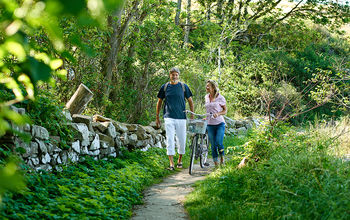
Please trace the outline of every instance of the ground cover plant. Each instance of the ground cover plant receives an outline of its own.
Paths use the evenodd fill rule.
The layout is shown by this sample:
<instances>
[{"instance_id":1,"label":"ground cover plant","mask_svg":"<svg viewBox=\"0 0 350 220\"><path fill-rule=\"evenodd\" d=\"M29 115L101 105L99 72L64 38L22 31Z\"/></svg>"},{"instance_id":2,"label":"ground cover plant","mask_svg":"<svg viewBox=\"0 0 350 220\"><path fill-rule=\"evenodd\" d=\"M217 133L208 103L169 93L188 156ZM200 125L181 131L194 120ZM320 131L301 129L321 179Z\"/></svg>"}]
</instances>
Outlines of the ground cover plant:
<instances>
[{"instance_id":1,"label":"ground cover plant","mask_svg":"<svg viewBox=\"0 0 350 220\"><path fill-rule=\"evenodd\" d=\"M194 192L188 196L185 205L191 219L325 219L348 219L350 207L350 188L349 173L350 163L343 159L336 152L350 152L348 147L341 147L341 140L334 134L345 129L339 127L343 123L337 123L326 131L333 130L332 136L324 130L326 126L314 126L310 129L298 131L295 127L280 125L275 129L274 134L269 135L263 131L255 131L248 134L249 141L242 145L237 140L231 145L226 142L229 152L233 153L233 159L224 167L211 174L207 179L198 184ZM250 156L248 165L240 169L236 167L243 156Z\"/></svg>"},{"instance_id":2,"label":"ground cover plant","mask_svg":"<svg viewBox=\"0 0 350 220\"><path fill-rule=\"evenodd\" d=\"M155 183L159 178L172 173L164 168L168 166L168 160L164 149L153 148L146 152L138 151L129 152L124 150L121 156L104 160L95 161L90 157L86 157L83 163L71 165L67 167L61 173L29 173L25 174L26 184L26 189L15 192L8 192L4 195L0 210L0 216L10 219L56 219L60 218L75 219L128 219L132 213L132 205L142 203L142 190L153 183Z\"/></svg>"}]
</instances>

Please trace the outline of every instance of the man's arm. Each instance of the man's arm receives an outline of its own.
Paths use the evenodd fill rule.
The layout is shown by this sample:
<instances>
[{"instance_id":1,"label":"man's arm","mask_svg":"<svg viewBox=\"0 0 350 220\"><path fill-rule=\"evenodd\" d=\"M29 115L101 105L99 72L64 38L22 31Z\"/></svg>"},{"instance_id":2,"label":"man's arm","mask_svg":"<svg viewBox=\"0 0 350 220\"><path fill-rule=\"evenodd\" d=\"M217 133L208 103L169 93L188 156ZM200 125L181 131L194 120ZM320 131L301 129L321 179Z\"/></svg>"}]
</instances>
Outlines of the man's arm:
<instances>
[{"instance_id":1,"label":"man's arm","mask_svg":"<svg viewBox=\"0 0 350 220\"><path fill-rule=\"evenodd\" d=\"M194 112L194 106L192 98L193 97L189 97L187 100L189 104L190 110L190 111ZM194 119L194 115L192 113L191 115L191 119Z\"/></svg>"},{"instance_id":2,"label":"man's arm","mask_svg":"<svg viewBox=\"0 0 350 220\"><path fill-rule=\"evenodd\" d=\"M156 110L156 125L159 129L160 125L160 120L159 116L163 101L163 99L159 98L158 99Z\"/></svg>"}]
</instances>

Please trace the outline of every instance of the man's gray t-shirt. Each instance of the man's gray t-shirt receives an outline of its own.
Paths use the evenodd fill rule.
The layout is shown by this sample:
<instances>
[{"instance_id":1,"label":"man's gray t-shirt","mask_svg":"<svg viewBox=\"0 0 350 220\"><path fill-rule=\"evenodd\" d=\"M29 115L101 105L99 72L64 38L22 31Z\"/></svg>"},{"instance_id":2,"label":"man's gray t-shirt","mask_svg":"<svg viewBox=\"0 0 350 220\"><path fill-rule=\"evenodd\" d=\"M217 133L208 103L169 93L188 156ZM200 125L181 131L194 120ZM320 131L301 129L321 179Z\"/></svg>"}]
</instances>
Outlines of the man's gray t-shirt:
<instances>
[{"instance_id":1,"label":"man's gray t-shirt","mask_svg":"<svg viewBox=\"0 0 350 220\"><path fill-rule=\"evenodd\" d=\"M182 83L178 83L174 85L169 83L166 89L166 94L164 91L165 84L163 84L158 93L157 97L163 99L163 101L165 97L165 102L164 106L163 115L164 118L181 119L186 119L185 109L186 105L185 98L187 99L192 96L192 94L189 88L185 83L184 85L185 89L185 93L181 84Z\"/></svg>"}]
</instances>

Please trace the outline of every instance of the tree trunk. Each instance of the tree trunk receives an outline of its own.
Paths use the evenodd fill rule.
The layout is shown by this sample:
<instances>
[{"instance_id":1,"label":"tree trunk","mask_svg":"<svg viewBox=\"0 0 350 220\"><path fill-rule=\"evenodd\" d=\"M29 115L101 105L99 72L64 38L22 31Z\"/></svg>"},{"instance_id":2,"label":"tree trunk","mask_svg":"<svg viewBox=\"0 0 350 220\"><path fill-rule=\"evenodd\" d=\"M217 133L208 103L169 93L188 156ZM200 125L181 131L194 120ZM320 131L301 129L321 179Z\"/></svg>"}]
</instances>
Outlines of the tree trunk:
<instances>
[{"instance_id":1,"label":"tree trunk","mask_svg":"<svg viewBox=\"0 0 350 220\"><path fill-rule=\"evenodd\" d=\"M220 26L223 22L222 15L222 10L223 0L218 0L217 3L217 11L218 23Z\"/></svg>"},{"instance_id":2,"label":"tree trunk","mask_svg":"<svg viewBox=\"0 0 350 220\"><path fill-rule=\"evenodd\" d=\"M86 107L89 101L92 99L93 95L93 94L85 85L81 84L80 84L78 88L74 94L66 105L66 107L70 112L72 115L75 114L79 114L83 112L83 111Z\"/></svg>"},{"instance_id":3,"label":"tree trunk","mask_svg":"<svg viewBox=\"0 0 350 220\"><path fill-rule=\"evenodd\" d=\"M177 7L177 9L175 19L175 24L178 25L179 25L180 16L181 10L182 0L178 0Z\"/></svg>"},{"instance_id":4,"label":"tree trunk","mask_svg":"<svg viewBox=\"0 0 350 220\"><path fill-rule=\"evenodd\" d=\"M121 12L117 12L115 17L117 18L117 21L113 21L112 25L113 27L113 31L110 43L111 47L108 56L107 63L107 67L103 69L107 70L106 71L105 76L105 83L103 91L106 98L107 96L108 98L112 85L113 70L115 69L116 64L118 55L122 41L131 21L134 17L138 10L138 7L140 2L139 0L135 0L133 3L133 7L129 13L126 16L125 20L123 24L121 24L122 13Z\"/></svg>"},{"instance_id":5,"label":"tree trunk","mask_svg":"<svg viewBox=\"0 0 350 220\"><path fill-rule=\"evenodd\" d=\"M138 82L137 89L139 92L137 96L137 104L135 104L135 114L133 119L132 120L136 123L138 118L143 115L144 109L144 98L143 100L144 95L147 91L148 86L150 81L148 75L148 70L152 59L153 53L155 46L155 42L153 42L148 55L147 60L145 64L143 72L140 78L141 78Z\"/></svg>"},{"instance_id":6,"label":"tree trunk","mask_svg":"<svg viewBox=\"0 0 350 220\"><path fill-rule=\"evenodd\" d=\"M108 48L107 47L105 52L107 55L104 61L102 66L102 70L104 77L104 82L102 90L104 95L106 95L107 98L110 91L111 81L113 73L113 69L115 66L117 54L120 45L120 41L118 41L119 30L121 25L121 21L122 13L123 15L125 9L121 9L121 10L116 12L114 15L109 17L109 25L112 29L113 31L111 35L108 40L109 47Z\"/></svg>"},{"instance_id":7,"label":"tree trunk","mask_svg":"<svg viewBox=\"0 0 350 220\"><path fill-rule=\"evenodd\" d=\"M229 17L227 17L227 21L229 25L232 23L232 20L234 16L233 11L233 10L235 7L235 1L233 0L229 0L227 4L226 11L227 12L223 12Z\"/></svg>"},{"instance_id":8,"label":"tree trunk","mask_svg":"<svg viewBox=\"0 0 350 220\"><path fill-rule=\"evenodd\" d=\"M210 21L211 15L211 6L209 2L207 9L206 16L207 21Z\"/></svg>"},{"instance_id":9,"label":"tree trunk","mask_svg":"<svg viewBox=\"0 0 350 220\"><path fill-rule=\"evenodd\" d=\"M219 45L218 50L218 70L219 76L218 83L220 83L221 75L221 48Z\"/></svg>"},{"instance_id":10,"label":"tree trunk","mask_svg":"<svg viewBox=\"0 0 350 220\"><path fill-rule=\"evenodd\" d=\"M191 28L190 26L191 10L191 0L188 0L187 9L187 14L186 23L185 30L184 43L184 47L186 47L188 43L189 37L189 33Z\"/></svg>"}]
</instances>

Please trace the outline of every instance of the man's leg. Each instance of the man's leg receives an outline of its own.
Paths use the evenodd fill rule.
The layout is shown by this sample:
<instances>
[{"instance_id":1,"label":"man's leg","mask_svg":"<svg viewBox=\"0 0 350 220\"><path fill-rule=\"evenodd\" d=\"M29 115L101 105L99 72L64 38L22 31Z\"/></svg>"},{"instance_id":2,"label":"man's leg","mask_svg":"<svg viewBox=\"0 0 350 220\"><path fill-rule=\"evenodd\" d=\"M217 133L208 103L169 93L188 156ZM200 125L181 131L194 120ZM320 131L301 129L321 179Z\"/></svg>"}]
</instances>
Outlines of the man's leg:
<instances>
[{"instance_id":1,"label":"man's leg","mask_svg":"<svg viewBox=\"0 0 350 220\"><path fill-rule=\"evenodd\" d=\"M177 138L178 138L179 144L178 153L179 155L178 164L182 164L182 157L184 153L185 155L186 139L186 120L184 119L177 119L176 122L176 126L175 130Z\"/></svg>"},{"instance_id":2,"label":"man's leg","mask_svg":"<svg viewBox=\"0 0 350 220\"><path fill-rule=\"evenodd\" d=\"M170 166L170 167L174 167L174 162L173 157L175 156L171 155L168 155Z\"/></svg>"},{"instance_id":3,"label":"man's leg","mask_svg":"<svg viewBox=\"0 0 350 220\"><path fill-rule=\"evenodd\" d=\"M177 164L181 164L182 167L182 154L179 154L179 159L177 160ZM182 168L181 166L180 168Z\"/></svg>"},{"instance_id":4,"label":"man's leg","mask_svg":"<svg viewBox=\"0 0 350 220\"><path fill-rule=\"evenodd\" d=\"M175 140L174 142L175 134L175 128L174 119L166 118L165 117L164 122L166 133L167 153L169 159L170 167L174 167L174 164L173 157L175 153Z\"/></svg>"}]
</instances>

